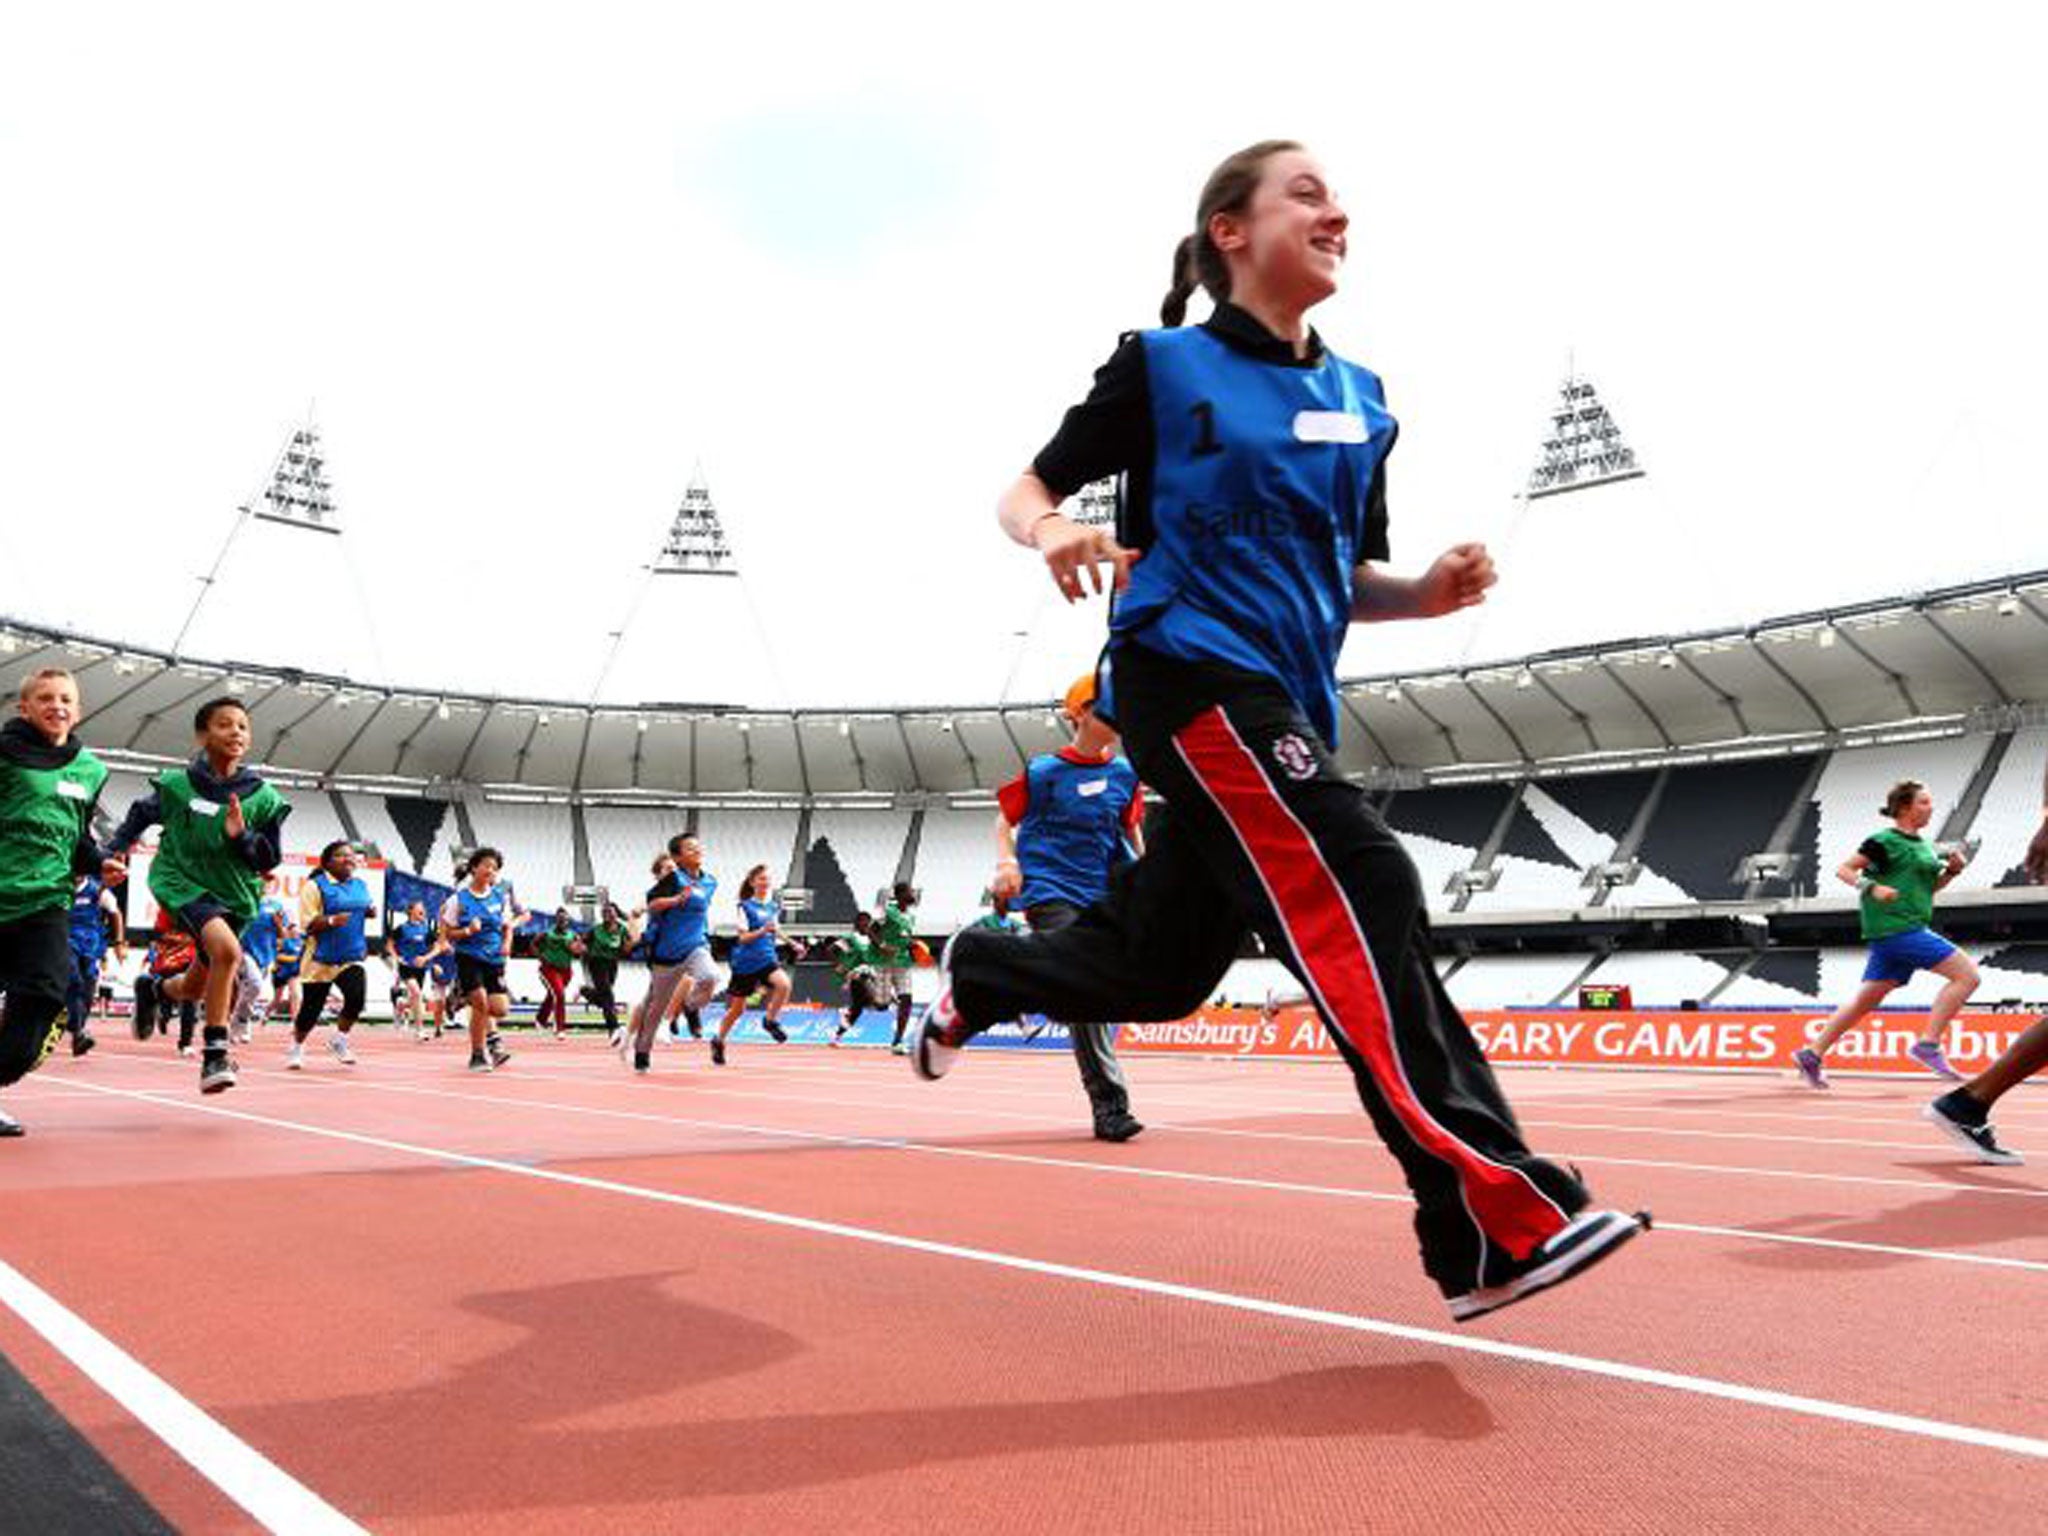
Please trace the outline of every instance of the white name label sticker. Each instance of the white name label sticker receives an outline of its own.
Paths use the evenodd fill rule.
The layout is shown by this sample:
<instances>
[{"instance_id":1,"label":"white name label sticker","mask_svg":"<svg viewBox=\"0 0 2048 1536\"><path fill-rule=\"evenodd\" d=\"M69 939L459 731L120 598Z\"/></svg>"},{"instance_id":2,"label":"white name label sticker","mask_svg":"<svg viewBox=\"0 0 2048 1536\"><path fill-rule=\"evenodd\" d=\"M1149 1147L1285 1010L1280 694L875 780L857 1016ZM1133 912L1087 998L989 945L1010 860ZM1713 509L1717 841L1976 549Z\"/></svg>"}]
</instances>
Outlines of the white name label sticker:
<instances>
[{"instance_id":1,"label":"white name label sticker","mask_svg":"<svg viewBox=\"0 0 2048 1536\"><path fill-rule=\"evenodd\" d=\"M1296 414L1293 424L1294 435L1298 441L1310 443L1335 443L1358 444L1366 442L1369 436L1365 420L1350 412L1302 410Z\"/></svg>"},{"instance_id":2,"label":"white name label sticker","mask_svg":"<svg viewBox=\"0 0 2048 1536\"><path fill-rule=\"evenodd\" d=\"M84 801L89 798L86 790L83 785L71 780L58 780L56 784L56 792L61 797Z\"/></svg>"},{"instance_id":3,"label":"white name label sticker","mask_svg":"<svg viewBox=\"0 0 2048 1536\"><path fill-rule=\"evenodd\" d=\"M188 803L193 814L206 817L215 817L221 813L222 807L215 803L201 799L195 798Z\"/></svg>"},{"instance_id":4,"label":"white name label sticker","mask_svg":"<svg viewBox=\"0 0 2048 1536\"><path fill-rule=\"evenodd\" d=\"M1106 779L1082 782L1077 787L1077 794L1083 797L1092 797L1102 793L1109 787Z\"/></svg>"}]
</instances>

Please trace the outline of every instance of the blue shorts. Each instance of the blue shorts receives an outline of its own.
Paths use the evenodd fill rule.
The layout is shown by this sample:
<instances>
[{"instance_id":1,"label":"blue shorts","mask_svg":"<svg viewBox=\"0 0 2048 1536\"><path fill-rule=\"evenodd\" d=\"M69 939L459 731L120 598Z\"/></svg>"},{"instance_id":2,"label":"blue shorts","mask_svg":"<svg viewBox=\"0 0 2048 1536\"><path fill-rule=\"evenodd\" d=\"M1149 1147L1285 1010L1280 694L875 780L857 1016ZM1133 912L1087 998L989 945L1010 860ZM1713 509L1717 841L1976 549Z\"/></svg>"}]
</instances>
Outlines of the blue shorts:
<instances>
[{"instance_id":1,"label":"blue shorts","mask_svg":"<svg viewBox=\"0 0 2048 1536\"><path fill-rule=\"evenodd\" d=\"M1882 981L1902 984L1910 980L1917 970L1935 968L1957 952L1957 946L1930 929L1921 928L1872 940L1863 977L1864 982Z\"/></svg>"}]
</instances>

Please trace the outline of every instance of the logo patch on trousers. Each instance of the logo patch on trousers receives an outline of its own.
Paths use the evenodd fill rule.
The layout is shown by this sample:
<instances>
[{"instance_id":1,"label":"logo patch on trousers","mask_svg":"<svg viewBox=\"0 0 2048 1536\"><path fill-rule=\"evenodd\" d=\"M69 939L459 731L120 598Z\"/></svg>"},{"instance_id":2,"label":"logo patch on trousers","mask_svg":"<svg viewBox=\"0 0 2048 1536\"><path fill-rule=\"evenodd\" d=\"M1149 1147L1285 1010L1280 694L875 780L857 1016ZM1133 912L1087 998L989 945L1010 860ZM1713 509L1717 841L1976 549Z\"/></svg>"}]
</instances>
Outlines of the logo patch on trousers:
<instances>
[{"instance_id":1,"label":"logo patch on trousers","mask_svg":"<svg viewBox=\"0 0 2048 1536\"><path fill-rule=\"evenodd\" d=\"M1290 733L1277 738L1272 745L1272 755L1283 773L1292 780L1303 781L1313 777L1317 771L1317 760L1311 745L1297 734Z\"/></svg>"}]
</instances>

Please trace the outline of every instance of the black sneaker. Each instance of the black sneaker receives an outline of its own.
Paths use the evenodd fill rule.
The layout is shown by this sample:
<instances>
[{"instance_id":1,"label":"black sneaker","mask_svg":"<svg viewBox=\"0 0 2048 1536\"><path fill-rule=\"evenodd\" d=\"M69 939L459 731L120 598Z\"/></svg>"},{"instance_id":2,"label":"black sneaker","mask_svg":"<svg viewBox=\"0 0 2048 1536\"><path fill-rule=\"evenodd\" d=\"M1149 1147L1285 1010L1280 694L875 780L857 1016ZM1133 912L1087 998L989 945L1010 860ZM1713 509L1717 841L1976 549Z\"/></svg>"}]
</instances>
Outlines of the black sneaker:
<instances>
[{"instance_id":1,"label":"black sneaker","mask_svg":"<svg viewBox=\"0 0 2048 1536\"><path fill-rule=\"evenodd\" d=\"M27 1134L21 1124L4 1111L0 1111L0 1139L18 1138Z\"/></svg>"},{"instance_id":2,"label":"black sneaker","mask_svg":"<svg viewBox=\"0 0 2048 1536\"><path fill-rule=\"evenodd\" d=\"M96 1038L87 1030L82 1028L72 1035L70 1045L71 1055L75 1058L88 1054L97 1044Z\"/></svg>"},{"instance_id":3,"label":"black sneaker","mask_svg":"<svg viewBox=\"0 0 2048 1536\"><path fill-rule=\"evenodd\" d=\"M486 1049L488 1053L490 1064L493 1068L500 1068L506 1065L511 1058L511 1054L503 1044L499 1035L495 1030L486 1036Z\"/></svg>"},{"instance_id":4,"label":"black sneaker","mask_svg":"<svg viewBox=\"0 0 2048 1536\"><path fill-rule=\"evenodd\" d=\"M1923 1108L1922 1116L1936 1125L1980 1162L2002 1166L2024 1166L2025 1159L2021 1154L2001 1147L1996 1140L1985 1108L1957 1089L1938 1098Z\"/></svg>"},{"instance_id":5,"label":"black sneaker","mask_svg":"<svg viewBox=\"0 0 2048 1536\"><path fill-rule=\"evenodd\" d=\"M490 1059L483 1051L472 1051L469 1058L467 1070L474 1073L490 1073L493 1069L493 1065Z\"/></svg>"},{"instance_id":6,"label":"black sneaker","mask_svg":"<svg viewBox=\"0 0 2048 1536\"><path fill-rule=\"evenodd\" d=\"M1120 1110L1097 1114L1094 1119L1094 1138L1107 1142L1120 1143L1132 1139L1144 1130L1144 1126L1126 1111Z\"/></svg>"},{"instance_id":7,"label":"black sneaker","mask_svg":"<svg viewBox=\"0 0 2048 1536\"><path fill-rule=\"evenodd\" d=\"M633 1071L637 1074L647 1074L651 1069L651 1053L636 1051L633 1055Z\"/></svg>"},{"instance_id":8,"label":"black sneaker","mask_svg":"<svg viewBox=\"0 0 2048 1536\"><path fill-rule=\"evenodd\" d=\"M1630 1214L1613 1210L1583 1211L1528 1258L1503 1265L1492 1283L1446 1299L1454 1320L1464 1322L1509 1305L1579 1274L1651 1226L1651 1215L1647 1210Z\"/></svg>"},{"instance_id":9,"label":"black sneaker","mask_svg":"<svg viewBox=\"0 0 2048 1536\"><path fill-rule=\"evenodd\" d=\"M131 1021L133 1036L139 1041L149 1040L156 1031L158 1004L155 978L147 975L137 976L134 986L134 1005Z\"/></svg>"},{"instance_id":10,"label":"black sneaker","mask_svg":"<svg viewBox=\"0 0 2048 1536\"><path fill-rule=\"evenodd\" d=\"M713 1037L710 1042L710 1053L713 1064L723 1066L726 1062L726 1052L725 1041L721 1038Z\"/></svg>"},{"instance_id":11,"label":"black sneaker","mask_svg":"<svg viewBox=\"0 0 2048 1536\"><path fill-rule=\"evenodd\" d=\"M763 1027L765 1031L775 1043L781 1044L787 1043L789 1038L786 1031L776 1021L764 1021Z\"/></svg>"},{"instance_id":12,"label":"black sneaker","mask_svg":"<svg viewBox=\"0 0 2048 1536\"><path fill-rule=\"evenodd\" d=\"M685 1007L684 1015L688 1032L693 1039L703 1039L701 1015L699 1009Z\"/></svg>"},{"instance_id":13,"label":"black sneaker","mask_svg":"<svg viewBox=\"0 0 2048 1536\"><path fill-rule=\"evenodd\" d=\"M224 1049L213 1049L203 1052L199 1084L201 1093L215 1094L233 1087L237 1082L236 1065L231 1055Z\"/></svg>"}]
</instances>

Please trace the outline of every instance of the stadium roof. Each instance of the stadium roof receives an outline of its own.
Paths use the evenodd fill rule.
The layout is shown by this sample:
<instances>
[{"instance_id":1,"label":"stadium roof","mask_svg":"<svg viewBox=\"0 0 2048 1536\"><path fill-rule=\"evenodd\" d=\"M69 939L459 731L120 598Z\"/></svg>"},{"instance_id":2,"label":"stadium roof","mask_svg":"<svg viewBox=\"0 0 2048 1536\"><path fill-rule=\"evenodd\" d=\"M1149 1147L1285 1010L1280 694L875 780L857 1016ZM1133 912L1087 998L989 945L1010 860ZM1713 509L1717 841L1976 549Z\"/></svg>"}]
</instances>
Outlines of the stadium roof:
<instances>
[{"instance_id":1,"label":"stadium roof","mask_svg":"<svg viewBox=\"0 0 2048 1536\"><path fill-rule=\"evenodd\" d=\"M15 671L64 664L79 674L87 712L82 734L112 761L183 760L193 707L225 691L247 700L267 767L286 776L428 793L581 795L590 800L985 795L1028 757L1065 739L1051 701L1001 706L956 702L909 708L771 710L673 701L617 706L380 685L253 662L196 659L0 618L0 649ZM1347 773L1395 784L1771 751L2015 725L2048 707L2048 570L1694 633L1630 638L1469 667L1347 679L1340 759Z\"/></svg>"}]
</instances>

